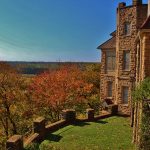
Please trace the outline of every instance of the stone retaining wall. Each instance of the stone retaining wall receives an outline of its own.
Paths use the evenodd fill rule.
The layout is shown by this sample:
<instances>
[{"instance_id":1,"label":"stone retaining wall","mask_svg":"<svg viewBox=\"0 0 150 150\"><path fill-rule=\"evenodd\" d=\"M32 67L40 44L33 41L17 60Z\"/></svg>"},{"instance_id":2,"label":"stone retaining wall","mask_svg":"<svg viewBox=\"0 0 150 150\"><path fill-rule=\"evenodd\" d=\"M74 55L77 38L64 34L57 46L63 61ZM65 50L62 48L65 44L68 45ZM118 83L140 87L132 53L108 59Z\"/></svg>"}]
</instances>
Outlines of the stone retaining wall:
<instances>
[{"instance_id":1,"label":"stone retaining wall","mask_svg":"<svg viewBox=\"0 0 150 150\"><path fill-rule=\"evenodd\" d=\"M44 140L47 135L48 134L58 130L59 129L65 126L70 124L74 124L75 122L82 121L95 121L101 119L107 118L113 116L113 115L117 115L117 111L118 107L117 105L111 105L109 108L109 112L106 113L98 116L94 116L94 109L87 109L86 112L87 115L85 119L76 119L76 113L75 111L71 109L65 110L62 113L62 120L56 122L52 124L46 125L44 124L46 123L45 118L41 117L37 118L33 123L33 125L34 133L28 137L24 142L23 140L23 136L21 135L15 135L11 137L7 140L6 146L6 150L23 150L25 145L26 146L29 145L34 142L37 143L38 143Z\"/></svg>"}]
</instances>

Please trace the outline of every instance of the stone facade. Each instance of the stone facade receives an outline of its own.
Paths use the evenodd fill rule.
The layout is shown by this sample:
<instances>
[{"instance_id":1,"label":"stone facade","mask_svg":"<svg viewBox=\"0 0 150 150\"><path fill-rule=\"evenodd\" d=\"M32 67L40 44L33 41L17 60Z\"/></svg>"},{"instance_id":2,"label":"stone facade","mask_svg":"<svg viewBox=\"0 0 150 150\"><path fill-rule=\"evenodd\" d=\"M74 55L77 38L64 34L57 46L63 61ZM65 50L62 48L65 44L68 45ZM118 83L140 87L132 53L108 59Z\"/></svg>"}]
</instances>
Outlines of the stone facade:
<instances>
[{"instance_id":1,"label":"stone facade","mask_svg":"<svg viewBox=\"0 0 150 150\"><path fill-rule=\"evenodd\" d=\"M111 72L107 73L105 69L106 63L106 51L103 50L102 52L102 56L101 71L101 87L100 92L101 98L102 100L106 98L111 99L114 103L115 97L115 72ZM108 82L112 82L113 84L113 90L112 94L113 93L112 97L108 97L107 94Z\"/></svg>"},{"instance_id":2,"label":"stone facade","mask_svg":"<svg viewBox=\"0 0 150 150\"><path fill-rule=\"evenodd\" d=\"M115 40L110 39L104 43L97 48L102 50L101 69L101 99L102 101L106 99L111 99L114 104L118 104L119 108L119 112L125 114L130 114L131 110L131 92L135 85L136 77L136 58L137 46L136 41L135 41L139 30L144 21L146 20L147 16L147 4L142 4L142 0L133 0L133 4L127 7L125 3L119 3L117 10L117 24L116 31L111 34ZM115 61L116 65L114 71L108 72L106 70L107 67L106 62L106 53L109 51L115 51L116 55L116 59ZM124 104L123 97L123 89L125 86L128 90L128 102ZM129 53L129 68L127 69L124 68L125 59L124 57L125 53ZM108 82L112 81L112 96L108 98ZM130 30L129 33L126 34L126 30Z\"/></svg>"},{"instance_id":3,"label":"stone facade","mask_svg":"<svg viewBox=\"0 0 150 150\"><path fill-rule=\"evenodd\" d=\"M136 67L136 44L135 40L139 29L145 20L147 16L147 5L142 5L140 2L140 5L138 5L126 6L124 2L124 6L122 3L121 7L119 4L117 11L117 25L116 48L116 65L117 63L116 70L117 70L116 77L116 103L119 104L119 111L125 113L130 114L131 108L131 92L134 87L135 83ZM129 51L130 55L130 65L128 70L124 70L123 66L124 62L124 53L125 51ZM124 86L129 88L128 97L128 104L123 104L122 97L122 87L124 87ZM124 34L124 26L126 22L130 24L131 26L130 33L127 35ZM135 1L132 3L135 4Z\"/></svg>"},{"instance_id":4,"label":"stone facade","mask_svg":"<svg viewBox=\"0 0 150 150\"><path fill-rule=\"evenodd\" d=\"M141 29L138 33L138 35L136 41L137 46L136 63L136 85L137 85L147 77L150 77L150 13L149 16L141 28ZM140 126L142 118L143 110L143 106L144 100L140 102L136 102L134 108L134 123L133 121L134 126L133 131L133 142L137 143L137 145L140 145L140 142L141 138L139 132L140 134ZM149 0L149 4L150 2L150 0Z\"/></svg>"},{"instance_id":5,"label":"stone facade","mask_svg":"<svg viewBox=\"0 0 150 150\"><path fill-rule=\"evenodd\" d=\"M150 29L143 29L139 32L139 36L137 38L137 50L138 48L137 55L137 64L136 71L137 69L136 80L137 85L139 82L144 80L145 78L150 76Z\"/></svg>"},{"instance_id":6,"label":"stone facade","mask_svg":"<svg viewBox=\"0 0 150 150\"><path fill-rule=\"evenodd\" d=\"M117 10L117 24L116 31L111 34L112 38L107 41L99 46L98 49L101 49L102 53L101 66L101 100L103 101L109 98L113 103L118 105L119 112L125 114L131 114L131 124L134 128L133 129L133 142L137 143L137 145L140 145L141 138L140 134L141 130L141 124L143 115L144 105L145 101L147 103L148 100L142 100L141 102L137 102L133 103L131 98L131 94L134 87L135 87L142 81L147 77L150 77L150 0L148 1L148 5L146 4L142 4L142 0L133 0L131 6L126 6L126 3L119 3ZM116 53L115 57L115 61L116 65L114 70L108 71L108 63L110 63L107 57L107 53L112 52L112 51ZM110 81L112 84L112 93L111 97L108 97L108 93L109 89L108 84ZM126 89L125 93L127 97L127 101L124 101L123 93L123 89Z\"/></svg>"}]
</instances>

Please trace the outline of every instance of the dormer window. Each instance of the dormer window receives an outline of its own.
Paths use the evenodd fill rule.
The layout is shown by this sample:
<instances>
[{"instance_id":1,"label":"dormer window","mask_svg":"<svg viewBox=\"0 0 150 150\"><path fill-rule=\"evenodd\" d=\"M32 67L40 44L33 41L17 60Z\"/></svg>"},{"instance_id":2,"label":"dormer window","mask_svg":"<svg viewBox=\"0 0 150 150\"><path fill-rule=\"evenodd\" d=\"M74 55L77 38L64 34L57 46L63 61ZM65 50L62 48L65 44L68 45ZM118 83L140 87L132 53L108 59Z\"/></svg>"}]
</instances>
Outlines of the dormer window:
<instances>
[{"instance_id":1,"label":"dormer window","mask_svg":"<svg viewBox=\"0 0 150 150\"><path fill-rule=\"evenodd\" d=\"M124 27L124 34L126 35L130 35L131 33L131 23L127 22L125 22Z\"/></svg>"}]
</instances>

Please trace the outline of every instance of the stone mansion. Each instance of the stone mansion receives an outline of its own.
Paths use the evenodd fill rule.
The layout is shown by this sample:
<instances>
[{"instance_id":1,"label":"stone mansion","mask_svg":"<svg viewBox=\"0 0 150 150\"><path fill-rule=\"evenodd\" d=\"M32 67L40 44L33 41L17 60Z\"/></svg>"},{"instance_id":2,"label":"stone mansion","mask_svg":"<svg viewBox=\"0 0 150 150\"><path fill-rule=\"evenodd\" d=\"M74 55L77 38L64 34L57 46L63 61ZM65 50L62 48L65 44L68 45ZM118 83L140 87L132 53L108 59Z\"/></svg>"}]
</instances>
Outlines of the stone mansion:
<instances>
[{"instance_id":1,"label":"stone mansion","mask_svg":"<svg viewBox=\"0 0 150 150\"><path fill-rule=\"evenodd\" d=\"M123 2L118 4L117 13L117 21L116 30L110 34L111 38L99 46L98 45L98 49L101 49L101 88L100 90L101 100L107 100L114 104L118 104L119 108L119 112L125 114L131 114L131 103L132 101L131 96L131 92L137 84L145 78L150 76L150 10L150 0L149 1L149 5L142 3L142 0L132 0L132 5L128 6Z\"/></svg>"}]
</instances>

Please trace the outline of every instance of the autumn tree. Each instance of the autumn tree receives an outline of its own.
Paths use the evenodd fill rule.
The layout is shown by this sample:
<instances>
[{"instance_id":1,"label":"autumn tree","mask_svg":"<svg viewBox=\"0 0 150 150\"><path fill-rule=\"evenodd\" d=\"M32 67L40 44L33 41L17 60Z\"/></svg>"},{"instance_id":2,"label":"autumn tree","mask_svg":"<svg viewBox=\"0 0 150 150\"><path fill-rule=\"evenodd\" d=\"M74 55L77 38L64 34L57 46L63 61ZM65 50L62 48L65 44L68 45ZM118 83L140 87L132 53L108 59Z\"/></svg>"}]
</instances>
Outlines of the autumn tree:
<instances>
[{"instance_id":1,"label":"autumn tree","mask_svg":"<svg viewBox=\"0 0 150 150\"><path fill-rule=\"evenodd\" d=\"M74 108L76 109L78 105L85 103L86 103L87 98L91 93L93 85L88 83L83 80L83 75L80 69L79 69L74 65L68 65L66 66L60 67L60 69L53 71L45 72L40 75L36 76L30 86L29 90L32 96L32 100L35 105L36 105L37 109L37 111L44 112L45 116L50 116L50 119L54 121L59 120L60 114L62 110L62 109L69 108Z\"/></svg>"},{"instance_id":2,"label":"autumn tree","mask_svg":"<svg viewBox=\"0 0 150 150\"><path fill-rule=\"evenodd\" d=\"M88 103L91 108L95 109L95 112L98 114L101 107L100 96L100 63L90 63L92 64L87 64L83 72L83 78L85 81L86 82L90 84L93 84L93 88L92 89L91 94L88 98Z\"/></svg>"},{"instance_id":3,"label":"autumn tree","mask_svg":"<svg viewBox=\"0 0 150 150\"><path fill-rule=\"evenodd\" d=\"M3 127L4 133L5 136L8 137L13 134L16 134L18 131L19 127L18 127L20 119L20 117L24 115L25 111L25 101L24 101L26 96L25 95L25 88L23 79L22 79L20 74L18 74L14 68L8 64L4 62L0 62L0 125Z\"/></svg>"}]
</instances>

